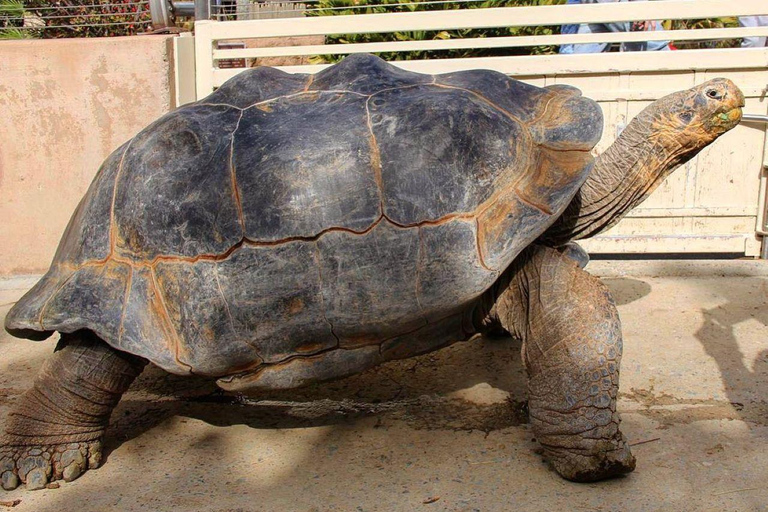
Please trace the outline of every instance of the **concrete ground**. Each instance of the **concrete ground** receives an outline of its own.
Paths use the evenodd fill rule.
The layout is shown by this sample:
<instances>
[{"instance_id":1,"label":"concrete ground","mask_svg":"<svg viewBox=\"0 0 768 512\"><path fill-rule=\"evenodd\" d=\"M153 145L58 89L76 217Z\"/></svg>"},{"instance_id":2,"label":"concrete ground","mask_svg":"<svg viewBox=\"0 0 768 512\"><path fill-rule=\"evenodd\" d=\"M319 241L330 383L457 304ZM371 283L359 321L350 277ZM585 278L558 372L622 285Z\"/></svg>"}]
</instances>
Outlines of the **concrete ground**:
<instances>
[{"instance_id":1,"label":"concrete ground","mask_svg":"<svg viewBox=\"0 0 768 512\"><path fill-rule=\"evenodd\" d=\"M290 393L278 393L245 399L224 395L205 380L173 377L155 369L147 370L116 409L108 435L106 465L54 490L0 492L0 512L131 511L504 511L768 511L768 263L743 261L646 263L595 261L588 269L603 276L618 302L625 333L620 402L624 428L638 460L637 471L625 478L593 484L575 484L562 480L543 463L526 418L524 376L517 343L511 340L477 340L414 359L391 363L352 378ZM55 345L54 339L38 343L16 339L0 334L0 424ZM0 282L0 317L35 280L17 278Z\"/></svg>"}]
</instances>

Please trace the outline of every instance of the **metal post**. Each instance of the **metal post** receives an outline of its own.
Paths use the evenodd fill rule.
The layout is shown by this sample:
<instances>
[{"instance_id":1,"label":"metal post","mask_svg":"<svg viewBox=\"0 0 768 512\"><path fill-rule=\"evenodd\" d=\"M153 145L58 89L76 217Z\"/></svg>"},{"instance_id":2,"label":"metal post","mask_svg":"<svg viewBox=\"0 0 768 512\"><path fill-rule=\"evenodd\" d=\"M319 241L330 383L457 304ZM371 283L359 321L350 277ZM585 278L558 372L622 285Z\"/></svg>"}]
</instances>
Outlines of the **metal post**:
<instances>
[{"instance_id":1,"label":"metal post","mask_svg":"<svg viewBox=\"0 0 768 512\"><path fill-rule=\"evenodd\" d=\"M764 140L763 168L761 174L760 199L759 197L760 209L758 213L758 224L756 230L756 234L761 237L761 244L760 259L764 260L768 259L768 193L766 190L766 183L767 179L766 174L768 171L768 132L766 132ZM768 116L756 114L742 114L742 123L748 123L768 125Z\"/></svg>"},{"instance_id":2,"label":"metal post","mask_svg":"<svg viewBox=\"0 0 768 512\"><path fill-rule=\"evenodd\" d=\"M195 13L195 2L191 1L180 1L176 2L173 2L173 12L176 17L194 17Z\"/></svg>"},{"instance_id":3,"label":"metal post","mask_svg":"<svg viewBox=\"0 0 768 512\"><path fill-rule=\"evenodd\" d=\"M169 8L168 0L149 0L149 6L153 28L155 30L169 27L174 25Z\"/></svg>"},{"instance_id":4,"label":"metal post","mask_svg":"<svg viewBox=\"0 0 768 512\"><path fill-rule=\"evenodd\" d=\"M197 21L210 19L210 9L209 0L194 0L195 8L195 20Z\"/></svg>"},{"instance_id":5,"label":"metal post","mask_svg":"<svg viewBox=\"0 0 768 512\"><path fill-rule=\"evenodd\" d=\"M750 114L742 114L742 122L757 123L761 123L768 124L768 116L764 115Z\"/></svg>"}]
</instances>

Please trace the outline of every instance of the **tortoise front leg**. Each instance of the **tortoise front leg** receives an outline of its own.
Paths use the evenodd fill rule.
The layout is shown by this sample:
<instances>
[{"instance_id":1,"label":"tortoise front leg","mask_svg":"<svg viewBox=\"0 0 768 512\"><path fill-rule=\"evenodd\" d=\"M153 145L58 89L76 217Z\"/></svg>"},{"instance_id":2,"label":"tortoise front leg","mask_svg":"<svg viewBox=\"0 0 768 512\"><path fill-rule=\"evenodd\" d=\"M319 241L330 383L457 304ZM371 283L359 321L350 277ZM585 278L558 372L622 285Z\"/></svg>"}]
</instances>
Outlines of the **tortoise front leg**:
<instances>
[{"instance_id":1,"label":"tortoise front leg","mask_svg":"<svg viewBox=\"0 0 768 512\"><path fill-rule=\"evenodd\" d=\"M84 471L95 468L100 464L102 447L101 440L108 425L111 413L123 394L145 366L145 360L113 349L90 332L81 331L74 334L63 334L55 352L46 362L36 379L32 388L22 396L19 403L6 419L5 433L0 440L0 485L7 490L15 489L23 481L30 490L43 488L49 481L61 479L68 481L75 479Z\"/></svg>"},{"instance_id":2,"label":"tortoise front leg","mask_svg":"<svg viewBox=\"0 0 768 512\"><path fill-rule=\"evenodd\" d=\"M523 358L529 378L529 408L532 427L554 469L566 479L583 482L603 479L631 472L635 467L635 460L619 427L620 420L616 409L622 341L621 327L617 311L608 290L600 281L583 270L570 258L551 248L534 245L519 256L516 262L498 284L492 309L488 318L500 322L503 327L523 340Z\"/></svg>"}]
</instances>

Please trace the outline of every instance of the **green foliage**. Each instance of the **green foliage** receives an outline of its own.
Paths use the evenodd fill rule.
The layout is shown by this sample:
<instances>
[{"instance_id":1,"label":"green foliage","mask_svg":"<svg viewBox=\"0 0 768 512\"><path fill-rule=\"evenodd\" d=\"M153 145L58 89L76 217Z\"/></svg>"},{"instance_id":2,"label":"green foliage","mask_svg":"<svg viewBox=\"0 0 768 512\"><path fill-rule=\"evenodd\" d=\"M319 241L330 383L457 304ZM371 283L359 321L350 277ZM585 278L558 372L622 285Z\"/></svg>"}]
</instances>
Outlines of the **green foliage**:
<instances>
[{"instance_id":1,"label":"green foliage","mask_svg":"<svg viewBox=\"0 0 768 512\"><path fill-rule=\"evenodd\" d=\"M20 0L0 0L0 40L7 39L22 39L30 37L33 34L28 34L26 29L22 29L25 11L23 2Z\"/></svg>"},{"instance_id":2,"label":"green foliage","mask_svg":"<svg viewBox=\"0 0 768 512\"><path fill-rule=\"evenodd\" d=\"M24 5L22 0L0 0L0 20L6 23L9 19L16 18L23 18L24 14Z\"/></svg>"},{"instance_id":3,"label":"green foliage","mask_svg":"<svg viewBox=\"0 0 768 512\"><path fill-rule=\"evenodd\" d=\"M738 18L734 17L728 17L724 18L718 18L694 20L676 20L664 22L665 28L670 30L691 29L728 28L738 27ZM673 42L678 49L694 49L739 47L740 43L740 39L730 39L726 40L704 41L685 41Z\"/></svg>"},{"instance_id":4,"label":"green foliage","mask_svg":"<svg viewBox=\"0 0 768 512\"><path fill-rule=\"evenodd\" d=\"M11 40L26 39L33 38L33 34L29 34L30 31L14 27L0 27L0 40Z\"/></svg>"},{"instance_id":5,"label":"green foliage","mask_svg":"<svg viewBox=\"0 0 768 512\"><path fill-rule=\"evenodd\" d=\"M488 0L466 3L432 3L428 0L319 0L318 4L313 4L313 9L306 12L306 16L325 16L380 13L472 9L503 7L564 4L566 0ZM358 34L340 34L326 37L326 44L368 43L396 41L415 41L497 37L531 35L546 35L559 33L560 26L539 26L535 27L504 27L485 29L476 29ZM382 52L377 55L387 60L408 60L516 55L544 54L557 53L557 45L539 46L539 47L437 50L432 50L401 52ZM314 63L338 62L344 55L325 55L312 58ZM367 7L354 8L359 5Z\"/></svg>"},{"instance_id":6,"label":"green foliage","mask_svg":"<svg viewBox=\"0 0 768 512\"><path fill-rule=\"evenodd\" d=\"M103 37L131 35L147 31L151 17L147 4L136 4L134 0L58 0L54 3L47 0L24 0L26 8L34 8L35 22L41 25L40 36L44 38L87 37Z\"/></svg>"}]
</instances>

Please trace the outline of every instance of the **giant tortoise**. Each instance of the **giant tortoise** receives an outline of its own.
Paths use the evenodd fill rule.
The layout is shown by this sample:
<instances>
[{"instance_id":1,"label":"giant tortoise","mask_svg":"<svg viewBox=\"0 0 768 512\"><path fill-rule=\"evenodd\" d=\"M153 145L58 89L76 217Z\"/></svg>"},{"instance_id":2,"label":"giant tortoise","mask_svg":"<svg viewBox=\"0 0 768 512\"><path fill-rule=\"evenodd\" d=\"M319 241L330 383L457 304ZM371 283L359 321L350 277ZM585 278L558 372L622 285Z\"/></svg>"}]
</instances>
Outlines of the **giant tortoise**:
<instances>
[{"instance_id":1,"label":"giant tortoise","mask_svg":"<svg viewBox=\"0 0 768 512\"><path fill-rule=\"evenodd\" d=\"M612 146L595 160L590 152L601 137L603 122L600 107L569 86L535 87L486 69L430 75L404 71L373 56L357 54L315 75L288 74L265 66L242 73L204 99L162 116L107 158L68 225L49 271L8 313L4 327L14 336L38 340L61 333L57 348L7 420L0 448L0 481L5 489L43 487L53 479L71 480L100 463L102 440L112 409L148 361L172 373L214 377L223 390L285 389L350 375L386 361L418 355L484 333L509 333L521 339L528 380L531 427L555 470L568 480L591 481L628 473L636 463L621 432L616 405L622 338L617 311L606 287L583 269L587 256L573 241L605 230L646 197L675 168L739 122L744 95L729 80L717 79L656 101L635 118Z\"/></svg>"}]
</instances>

